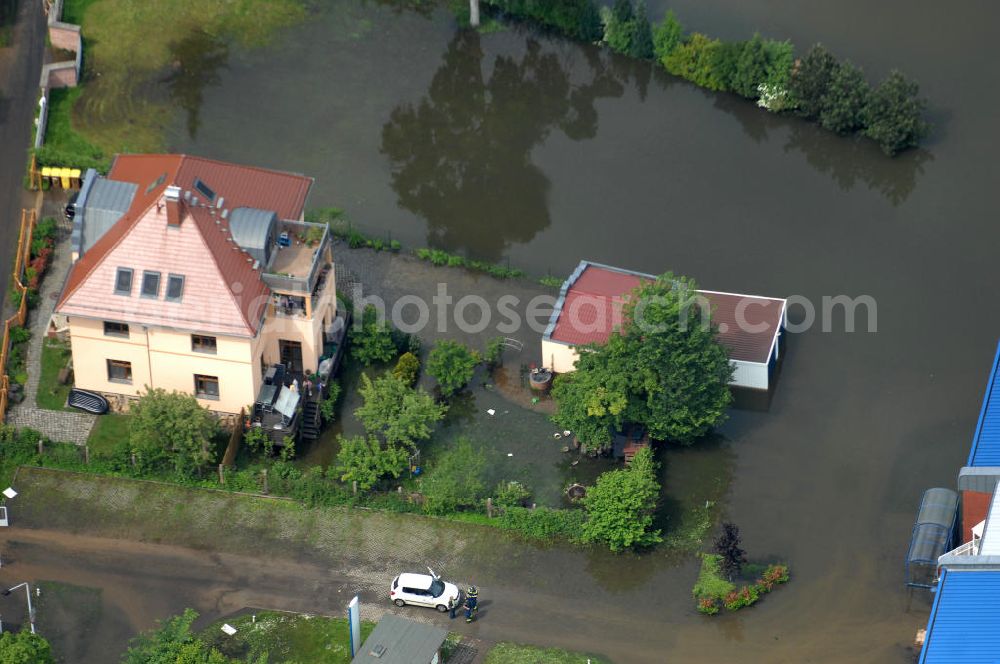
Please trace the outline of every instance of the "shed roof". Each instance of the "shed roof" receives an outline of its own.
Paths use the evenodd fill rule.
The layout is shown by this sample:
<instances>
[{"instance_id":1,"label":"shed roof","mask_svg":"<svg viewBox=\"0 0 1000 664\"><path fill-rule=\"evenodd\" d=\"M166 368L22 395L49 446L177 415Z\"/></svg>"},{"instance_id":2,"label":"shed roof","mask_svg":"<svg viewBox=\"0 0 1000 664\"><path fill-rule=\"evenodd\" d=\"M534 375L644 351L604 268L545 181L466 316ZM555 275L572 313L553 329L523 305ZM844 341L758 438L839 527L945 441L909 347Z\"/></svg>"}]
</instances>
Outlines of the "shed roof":
<instances>
[{"instance_id":1,"label":"shed roof","mask_svg":"<svg viewBox=\"0 0 1000 664\"><path fill-rule=\"evenodd\" d=\"M273 211L244 207L233 209L229 217L229 226L235 241L242 247L263 263L264 261L265 251L272 226L276 223L277 216Z\"/></svg>"},{"instance_id":2,"label":"shed roof","mask_svg":"<svg viewBox=\"0 0 1000 664\"><path fill-rule=\"evenodd\" d=\"M925 642L918 664L996 664L1000 659L1000 570L952 570L944 569L938 585L927 628Z\"/></svg>"},{"instance_id":3,"label":"shed roof","mask_svg":"<svg viewBox=\"0 0 1000 664\"><path fill-rule=\"evenodd\" d=\"M631 291L645 283L655 281L655 276L581 260L577 268L565 282L544 338L574 346L606 342L614 329L621 328L623 320L622 309ZM711 304L713 323L718 326L718 339L729 351L730 359L748 362L767 363L773 346L783 325L786 303L785 299L702 290L698 290Z\"/></svg>"},{"instance_id":4,"label":"shed roof","mask_svg":"<svg viewBox=\"0 0 1000 664\"><path fill-rule=\"evenodd\" d=\"M997 367L1000 362L1000 344L998 344L989 377L967 464L967 466L1000 466L1000 372Z\"/></svg>"},{"instance_id":5,"label":"shed roof","mask_svg":"<svg viewBox=\"0 0 1000 664\"><path fill-rule=\"evenodd\" d=\"M429 664L447 637L447 631L436 626L420 623L391 614L386 614L371 633L352 661L352 664L376 663L381 664ZM384 648L380 655L374 654L380 645Z\"/></svg>"}]
</instances>

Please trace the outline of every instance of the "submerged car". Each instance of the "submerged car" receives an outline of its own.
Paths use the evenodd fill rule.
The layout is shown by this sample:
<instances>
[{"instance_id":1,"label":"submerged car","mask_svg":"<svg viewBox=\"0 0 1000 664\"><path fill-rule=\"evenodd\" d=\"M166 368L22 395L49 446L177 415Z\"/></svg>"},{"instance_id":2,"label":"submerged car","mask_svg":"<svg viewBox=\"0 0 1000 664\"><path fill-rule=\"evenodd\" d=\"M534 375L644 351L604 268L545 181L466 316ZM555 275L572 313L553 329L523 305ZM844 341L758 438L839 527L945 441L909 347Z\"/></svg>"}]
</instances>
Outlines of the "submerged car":
<instances>
[{"instance_id":1,"label":"submerged car","mask_svg":"<svg viewBox=\"0 0 1000 664\"><path fill-rule=\"evenodd\" d=\"M397 576L392 582L390 592L390 597L396 606L416 605L436 608L439 612L445 612L452 608L458 606L461 595L459 588L454 584L443 581L428 567L429 574L403 573Z\"/></svg>"}]
</instances>

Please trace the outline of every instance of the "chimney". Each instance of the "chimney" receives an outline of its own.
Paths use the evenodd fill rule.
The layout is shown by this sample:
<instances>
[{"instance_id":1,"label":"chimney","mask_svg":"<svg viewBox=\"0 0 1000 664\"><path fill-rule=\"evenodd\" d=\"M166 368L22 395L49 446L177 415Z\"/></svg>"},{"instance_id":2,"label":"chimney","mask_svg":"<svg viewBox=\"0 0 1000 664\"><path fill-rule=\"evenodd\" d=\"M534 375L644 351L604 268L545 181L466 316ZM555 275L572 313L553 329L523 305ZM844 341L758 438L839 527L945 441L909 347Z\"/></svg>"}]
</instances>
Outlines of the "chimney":
<instances>
[{"instance_id":1,"label":"chimney","mask_svg":"<svg viewBox=\"0 0 1000 664\"><path fill-rule=\"evenodd\" d=\"M186 206L184 202L181 198L180 187L171 185L165 189L164 198L167 214L167 224L171 227L180 227L185 213Z\"/></svg>"}]
</instances>

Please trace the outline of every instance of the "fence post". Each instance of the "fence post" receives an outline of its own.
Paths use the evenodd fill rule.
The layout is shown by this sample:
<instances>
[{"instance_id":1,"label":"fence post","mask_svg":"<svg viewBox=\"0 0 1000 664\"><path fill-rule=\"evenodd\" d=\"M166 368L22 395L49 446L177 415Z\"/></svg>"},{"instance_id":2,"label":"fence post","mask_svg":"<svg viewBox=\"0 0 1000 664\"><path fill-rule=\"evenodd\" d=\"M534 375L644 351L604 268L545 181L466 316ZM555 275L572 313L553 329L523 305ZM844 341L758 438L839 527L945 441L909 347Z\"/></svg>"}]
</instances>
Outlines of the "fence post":
<instances>
[{"instance_id":1,"label":"fence post","mask_svg":"<svg viewBox=\"0 0 1000 664\"><path fill-rule=\"evenodd\" d=\"M486 501L486 506L487 514L488 518L493 519L493 502L491 497L488 497Z\"/></svg>"},{"instance_id":2,"label":"fence post","mask_svg":"<svg viewBox=\"0 0 1000 664\"><path fill-rule=\"evenodd\" d=\"M136 456L136 455L133 451L130 456L131 460L131 464L134 471L137 465Z\"/></svg>"},{"instance_id":3,"label":"fence post","mask_svg":"<svg viewBox=\"0 0 1000 664\"><path fill-rule=\"evenodd\" d=\"M85 465L89 465L90 461L89 460L89 445L85 444L84 447L84 455Z\"/></svg>"},{"instance_id":4,"label":"fence post","mask_svg":"<svg viewBox=\"0 0 1000 664\"><path fill-rule=\"evenodd\" d=\"M44 453L44 439L39 439L37 444L39 457L40 455L41 457Z\"/></svg>"},{"instance_id":5,"label":"fence post","mask_svg":"<svg viewBox=\"0 0 1000 664\"><path fill-rule=\"evenodd\" d=\"M262 470L263 488L263 492L266 496L269 493L268 471L266 468Z\"/></svg>"},{"instance_id":6,"label":"fence post","mask_svg":"<svg viewBox=\"0 0 1000 664\"><path fill-rule=\"evenodd\" d=\"M355 480L353 481L352 482L352 490L354 495L357 495L357 488L358 490L357 481Z\"/></svg>"},{"instance_id":7,"label":"fence post","mask_svg":"<svg viewBox=\"0 0 1000 664\"><path fill-rule=\"evenodd\" d=\"M226 467L221 462L218 466L218 472L220 484L225 485L225 472L224 468Z\"/></svg>"}]
</instances>

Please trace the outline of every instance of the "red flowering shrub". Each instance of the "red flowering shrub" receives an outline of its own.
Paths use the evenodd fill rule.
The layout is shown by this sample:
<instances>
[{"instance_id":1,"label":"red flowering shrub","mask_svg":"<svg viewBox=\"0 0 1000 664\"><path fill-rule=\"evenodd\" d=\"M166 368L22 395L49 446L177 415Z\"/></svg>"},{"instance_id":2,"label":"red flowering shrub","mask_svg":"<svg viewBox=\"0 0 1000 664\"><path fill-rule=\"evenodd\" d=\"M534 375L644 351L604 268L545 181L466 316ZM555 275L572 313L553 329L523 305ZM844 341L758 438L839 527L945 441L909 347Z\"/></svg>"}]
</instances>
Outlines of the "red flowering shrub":
<instances>
[{"instance_id":1,"label":"red flowering shrub","mask_svg":"<svg viewBox=\"0 0 1000 664\"><path fill-rule=\"evenodd\" d=\"M713 615L718 613L720 609L716 600L709 598L699 600L698 605L698 611L707 615Z\"/></svg>"}]
</instances>

